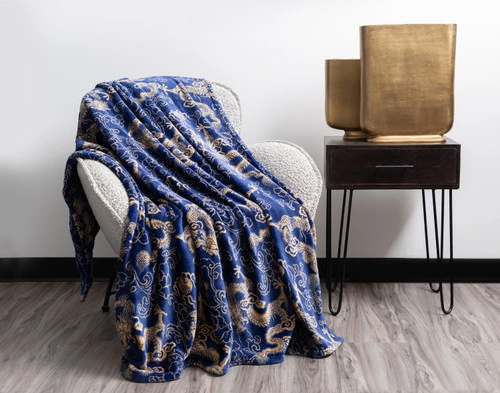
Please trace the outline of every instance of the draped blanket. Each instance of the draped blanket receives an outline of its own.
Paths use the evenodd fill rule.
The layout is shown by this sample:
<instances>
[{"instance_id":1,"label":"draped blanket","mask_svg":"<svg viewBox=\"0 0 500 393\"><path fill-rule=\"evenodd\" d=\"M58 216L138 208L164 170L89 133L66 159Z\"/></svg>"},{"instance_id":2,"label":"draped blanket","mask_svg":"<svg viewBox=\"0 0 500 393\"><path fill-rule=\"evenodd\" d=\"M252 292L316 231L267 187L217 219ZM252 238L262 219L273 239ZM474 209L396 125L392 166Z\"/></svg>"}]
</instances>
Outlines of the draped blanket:
<instances>
[{"instance_id":1,"label":"draped blanket","mask_svg":"<svg viewBox=\"0 0 500 393\"><path fill-rule=\"evenodd\" d=\"M231 366L243 364L271 364L283 361L286 353L320 358L329 355L343 342L329 328L324 320L316 258L314 225L306 207L288 188L257 161L235 131L215 98L209 83L203 79L156 77L133 80L125 79L101 84L84 96L81 104L75 151L67 160L63 193L70 212L70 229L81 279L81 296L86 296L92 284L92 248L99 228L84 193L76 171L76 157L99 161L111 169L123 184L128 194L129 210L117 265L116 298L115 302L116 326L124 351L121 371L124 378L138 382L158 382L178 379L185 367L197 366L215 374L225 374Z\"/></svg>"}]
</instances>

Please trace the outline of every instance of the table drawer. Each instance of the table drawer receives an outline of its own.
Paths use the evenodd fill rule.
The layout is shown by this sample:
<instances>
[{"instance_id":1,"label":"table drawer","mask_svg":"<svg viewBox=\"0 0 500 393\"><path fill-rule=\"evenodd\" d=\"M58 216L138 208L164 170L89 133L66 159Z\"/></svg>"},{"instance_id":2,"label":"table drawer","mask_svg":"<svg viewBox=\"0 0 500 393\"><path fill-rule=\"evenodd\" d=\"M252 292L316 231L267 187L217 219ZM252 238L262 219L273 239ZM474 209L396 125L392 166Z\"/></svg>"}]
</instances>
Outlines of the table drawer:
<instances>
[{"instance_id":1,"label":"table drawer","mask_svg":"<svg viewBox=\"0 0 500 393\"><path fill-rule=\"evenodd\" d=\"M460 152L459 146L446 147L442 146L414 146L402 147L400 145L396 148L380 146L373 148L344 147L340 149L333 147L326 149L325 168L326 185L328 189L369 189L400 188L404 189L419 188L458 188L459 184Z\"/></svg>"}]
</instances>

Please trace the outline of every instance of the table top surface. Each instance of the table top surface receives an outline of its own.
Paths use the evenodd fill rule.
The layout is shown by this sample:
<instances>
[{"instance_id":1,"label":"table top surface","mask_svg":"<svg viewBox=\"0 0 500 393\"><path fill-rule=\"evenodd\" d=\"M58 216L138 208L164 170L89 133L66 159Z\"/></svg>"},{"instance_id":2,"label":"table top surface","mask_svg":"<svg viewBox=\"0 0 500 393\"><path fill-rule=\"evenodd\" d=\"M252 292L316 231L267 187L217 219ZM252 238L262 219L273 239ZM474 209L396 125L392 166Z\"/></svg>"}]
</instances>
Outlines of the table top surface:
<instances>
[{"instance_id":1,"label":"table top surface","mask_svg":"<svg viewBox=\"0 0 500 393\"><path fill-rule=\"evenodd\" d=\"M443 147L456 147L461 144L450 138L445 136L445 141L440 143L411 142L399 143L388 142L382 143L378 143L368 142L364 140L344 140L342 136L325 136L324 139L325 146L328 148L331 147L337 148L338 147L357 147L362 148L393 147L391 148L426 147L436 148Z\"/></svg>"}]
</instances>

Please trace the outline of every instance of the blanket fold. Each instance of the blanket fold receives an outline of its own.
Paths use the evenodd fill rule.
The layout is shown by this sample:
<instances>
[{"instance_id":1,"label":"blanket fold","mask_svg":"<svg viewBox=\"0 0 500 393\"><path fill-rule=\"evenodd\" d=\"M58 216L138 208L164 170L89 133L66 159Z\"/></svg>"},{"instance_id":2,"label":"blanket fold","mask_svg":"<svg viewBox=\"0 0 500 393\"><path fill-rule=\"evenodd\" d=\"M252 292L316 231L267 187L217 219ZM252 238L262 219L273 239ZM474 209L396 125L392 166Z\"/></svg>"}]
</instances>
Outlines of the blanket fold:
<instances>
[{"instance_id":1,"label":"blanket fold","mask_svg":"<svg viewBox=\"0 0 500 393\"><path fill-rule=\"evenodd\" d=\"M202 79L171 77L154 77L134 80L126 79L98 84L95 89L84 96L81 104L75 151L68 159L65 172L63 194L70 211L70 229L81 279L81 296L85 298L92 284L92 250L99 228L84 193L76 171L76 158L92 159L107 165L123 183L129 197L129 210L117 265L115 312L117 330L125 351L122 360L122 375L127 379L138 382L158 382L178 379L185 367L197 366L216 374L225 374L230 366L242 364L269 364L283 361L285 353L321 358L329 355L344 341L330 330L323 316L319 278L317 269L314 224L304 204L283 184L255 159L227 119L208 82Z\"/></svg>"}]
</instances>

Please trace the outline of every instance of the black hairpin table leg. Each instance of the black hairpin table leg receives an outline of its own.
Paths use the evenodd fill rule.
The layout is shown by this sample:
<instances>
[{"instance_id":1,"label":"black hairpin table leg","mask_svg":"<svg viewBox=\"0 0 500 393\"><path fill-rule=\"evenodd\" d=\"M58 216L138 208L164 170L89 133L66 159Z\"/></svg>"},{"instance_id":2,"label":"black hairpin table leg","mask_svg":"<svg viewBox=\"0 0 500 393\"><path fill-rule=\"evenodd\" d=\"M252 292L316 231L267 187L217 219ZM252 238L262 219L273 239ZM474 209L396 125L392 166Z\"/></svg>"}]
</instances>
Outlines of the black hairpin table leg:
<instances>
[{"instance_id":1,"label":"black hairpin table leg","mask_svg":"<svg viewBox=\"0 0 500 393\"><path fill-rule=\"evenodd\" d=\"M425 242L426 250L426 258L428 270L428 280L430 289L434 292L437 293L440 291L439 288L435 289L431 280L433 270L432 267L430 260L429 243L428 236L427 215L426 204L425 191L426 190L422 189L422 201L423 205L424 223Z\"/></svg>"},{"instance_id":2,"label":"black hairpin table leg","mask_svg":"<svg viewBox=\"0 0 500 393\"><path fill-rule=\"evenodd\" d=\"M349 192L349 198L347 212L347 218L342 262L341 263L342 244L344 228L346 198L347 190L344 190L340 226L338 248L336 263L336 268L335 283L332 289L332 271L331 244L332 239L331 234L332 215L331 208L331 190L327 190L327 252L327 287L329 294L329 308L331 313L336 316L340 313L342 305L343 286L345 277L348 244L353 191L352 188ZM338 286L339 288L339 295L337 308L334 311L332 304L332 296Z\"/></svg>"},{"instance_id":3,"label":"black hairpin table leg","mask_svg":"<svg viewBox=\"0 0 500 393\"><path fill-rule=\"evenodd\" d=\"M435 191L433 188L432 193L432 197L434 225L436 243L437 263L439 268L438 277L438 286L435 290L429 278L429 284L432 291L440 294L440 301L442 310L446 315L452 312L454 302L453 279L452 269L453 267L453 221L452 190L448 189L449 195L449 206L448 204L449 218L450 251L449 262L450 292L450 299L449 306L447 309L444 303L443 276L444 244L445 191L444 188L441 193L441 232L439 236L439 234ZM424 214L424 222L426 246L427 261L430 267L429 249L428 242L425 191L422 190Z\"/></svg>"},{"instance_id":4,"label":"black hairpin table leg","mask_svg":"<svg viewBox=\"0 0 500 393\"><path fill-rule=\"evenodd\" d=\"M110 308L109 306L109 302L110 296L116 293L116 291L113 291L113 286L117 272L116 262L115 264L114 262L112 272L108 281L104 302L102 307L102 311L105 312L109 312Z\"/></svg>"},{"instance_id":5,"label":"black hairpin table leg","mask_svg":"<svg viewBox=\"0 0 500 393\"><path fill-rule=\"evenodd\" d=\"M329 294L329 297L331 297L332 285L332 272L331 249L331 243L332 237L331 230L332 226L331 213L331 196L332 190L326 189L327 202L326 211L326 288Z\"/></svg>"}]
</instances>

